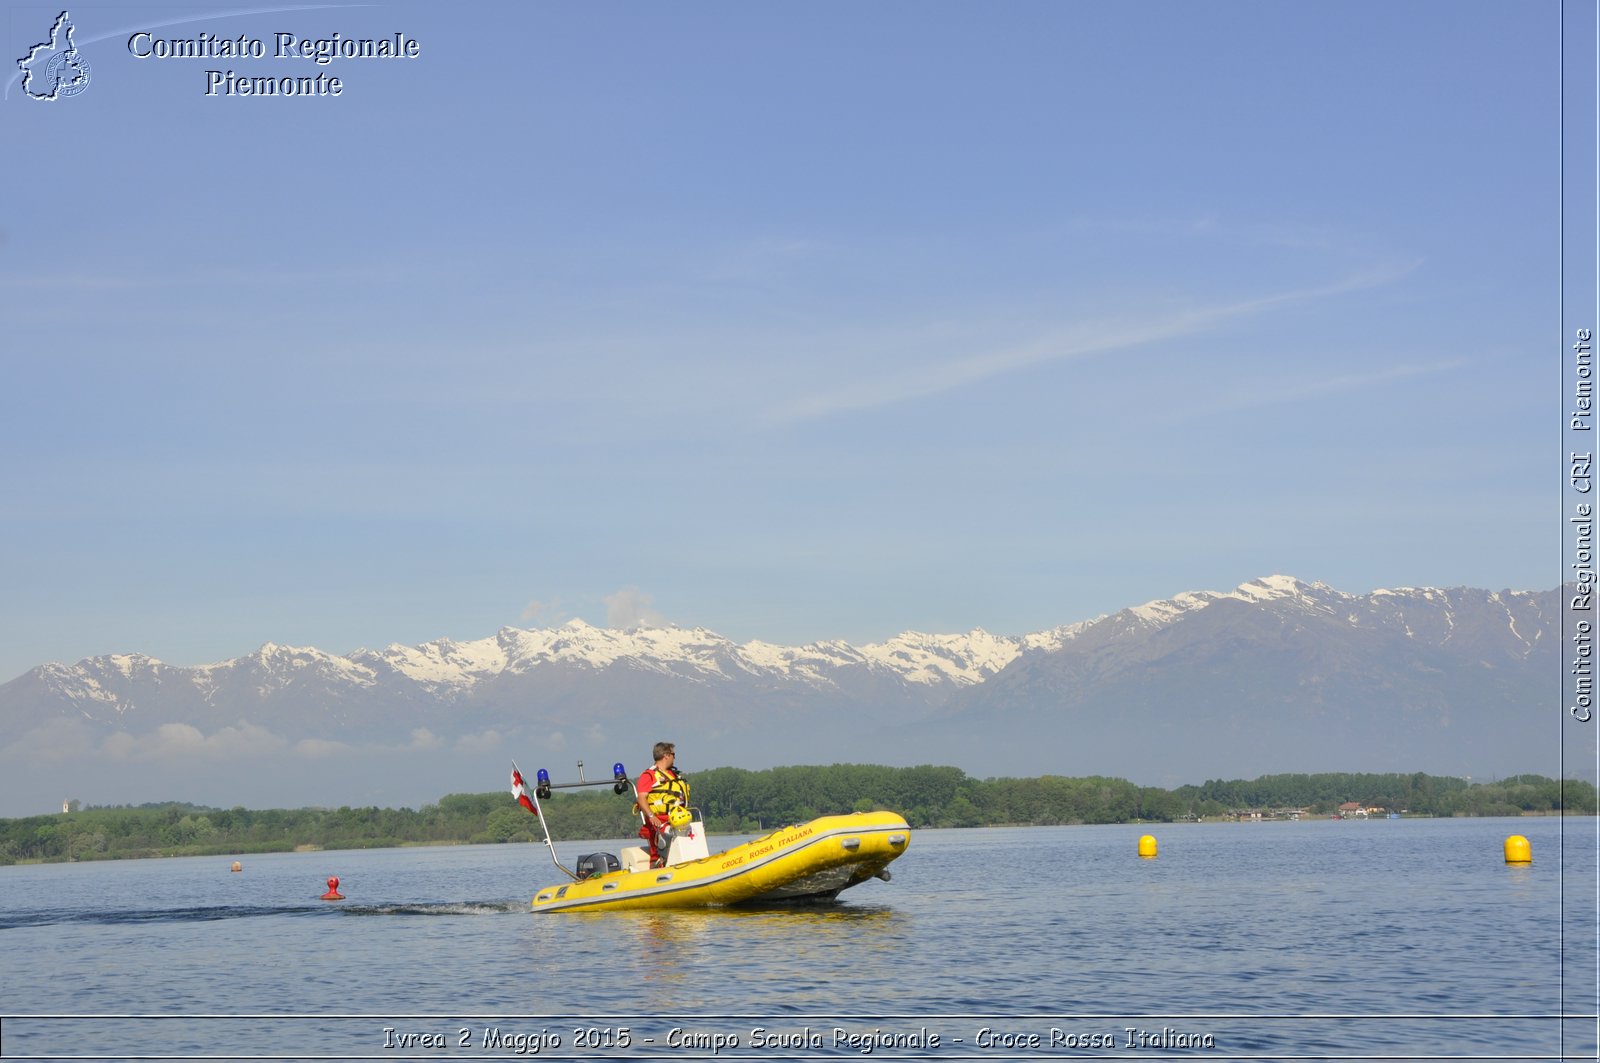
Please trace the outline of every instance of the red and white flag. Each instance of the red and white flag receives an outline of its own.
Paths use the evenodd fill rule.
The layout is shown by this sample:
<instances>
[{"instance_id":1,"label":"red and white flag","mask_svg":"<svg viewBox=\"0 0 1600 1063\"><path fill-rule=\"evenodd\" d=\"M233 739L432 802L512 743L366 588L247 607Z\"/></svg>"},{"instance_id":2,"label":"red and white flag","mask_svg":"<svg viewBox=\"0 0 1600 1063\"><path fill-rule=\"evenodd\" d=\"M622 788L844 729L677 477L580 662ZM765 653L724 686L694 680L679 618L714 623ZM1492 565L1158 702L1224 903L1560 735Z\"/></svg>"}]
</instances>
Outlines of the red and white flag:
<instances>
[{"instance_id":1,"label":"red and white flag","mask_svg":"<svg viewBox=\"0 0 1600 1063\"><path fill-rule=\"evenodd\" d=\"M538 810L527 789L519 770L514 764L511 775L512 783L511 792L520 804L531 813L538 815Z\"/></svg>"}]
</instances>

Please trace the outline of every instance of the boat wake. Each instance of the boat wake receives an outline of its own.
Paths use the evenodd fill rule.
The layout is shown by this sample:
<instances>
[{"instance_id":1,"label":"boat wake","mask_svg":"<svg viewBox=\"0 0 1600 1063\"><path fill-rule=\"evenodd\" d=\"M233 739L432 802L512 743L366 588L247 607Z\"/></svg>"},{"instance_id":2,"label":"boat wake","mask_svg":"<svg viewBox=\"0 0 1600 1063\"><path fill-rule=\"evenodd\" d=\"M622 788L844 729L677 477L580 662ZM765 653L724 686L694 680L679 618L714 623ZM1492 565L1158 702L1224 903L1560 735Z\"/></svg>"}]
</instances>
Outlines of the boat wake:
<instances>
[{"instance_id":1,"label":"boat wake","mask_svg":"<svg viewBox=\"0 0 1600 1063\"><path fill-rule=\"evenodd\" d=\"M528 911L527 901L509 900L488 902L458 902L402 903L383 905L340 905L338 911L345 915L381 916L385 915L458 916L496 915L512 913L522 914Z\"/></svg>"},{"instance_id":2,"label":"boat wake","mask_svg":"<svg viewBox=\"0 0 1600 1063\"><path fill-rule=\"evenodd\" d=\"M61 924L115 925L167 922L200 922L275 915L312 913L320 910L320 906L307 904L292 906L201 906L177 908L117 909L37 909L29 911L0 913L0 930Z\"/></svg>"},{"instance_id":3,"label":"boat wake","mask_svg":"<svg viewBox=\"0 0 1600 1063\"><path fill-rule=\"evenodd\" d=\"M504 900L350 905L346 904L316 903L276 906L195 906L175 908L115 909L71 909L61 908L0 912L0 930L67 924L76 925L122 925L156 923L187 923L278 916L474 916L527 912L526 901Z\"/></svg>"}]
</instances>

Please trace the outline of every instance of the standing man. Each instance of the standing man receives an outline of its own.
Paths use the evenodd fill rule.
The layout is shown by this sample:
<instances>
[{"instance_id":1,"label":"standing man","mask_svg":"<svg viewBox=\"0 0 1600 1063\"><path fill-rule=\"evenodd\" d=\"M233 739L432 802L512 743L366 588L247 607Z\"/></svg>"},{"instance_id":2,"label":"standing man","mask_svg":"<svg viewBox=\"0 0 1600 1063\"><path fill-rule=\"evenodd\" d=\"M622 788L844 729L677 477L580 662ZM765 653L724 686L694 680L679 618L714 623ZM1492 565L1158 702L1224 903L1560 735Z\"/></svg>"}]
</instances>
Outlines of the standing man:
<instances>
[{"instance_id":1,"label":"standing man","mask_svg":"<svg viewBox=\"0 0 1600 1063\"><path fill-rule=\"evenodd\" d=\"M653 746L653 766L640 774L636 787L636 804L644 821L638 834L648 842L652 868L665 867L669 840L669 813L676 804L688 808L689 787L686 780L675 768L675 748L673 743L662 741Z\"/></svg>"}]
</instances>

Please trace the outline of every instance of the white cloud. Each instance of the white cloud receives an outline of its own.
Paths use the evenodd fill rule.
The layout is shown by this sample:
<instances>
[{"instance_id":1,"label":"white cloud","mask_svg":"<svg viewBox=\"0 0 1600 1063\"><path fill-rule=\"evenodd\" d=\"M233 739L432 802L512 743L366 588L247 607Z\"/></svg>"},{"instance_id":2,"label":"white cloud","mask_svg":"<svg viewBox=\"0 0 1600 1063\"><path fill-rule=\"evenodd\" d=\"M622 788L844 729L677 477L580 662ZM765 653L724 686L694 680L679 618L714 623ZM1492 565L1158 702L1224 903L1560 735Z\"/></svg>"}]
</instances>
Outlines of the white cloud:
<instances>
[{"instance_id":1,"label":"white cloud","mask_svg":"<svg viewBox=\"0 0 1600 1063\"><path fill-rule=\"evenodd\" d=\"M0 763L13 763L21 765L30 765L37 762L52 762L74 760L92 752L95 744L95 730L86 724L70 720L51 720L27 732L14 742L0 745Z\"/></svg>"},{"instance_id":2,"label":"white cloud","mask_svg":"<svg viewBox=\"0 0 1600 1063\"><path fill-rule=\"evenodd\" d=\"M804 421L841 413L892 405L948 392L1001 375L1048 363L1103 354L1122 349L1198 334L1237 320L1246 319L1285 306L1325 298L1388 283L1416 269L1420 262L1399 267L1373 270L1328 285L1273 294L1240 301L1180 311L1133 321L1100 321L1061 327L1027 342L930 365L915 365L875 377L861 379L838 391L801 397L769 411L769 419L776 423Z\"/></svg>"},{"instance_id":3,"label":"white cloud","mask_svg":"<svg viewBox=\"0 0 1600 1063\"><path fill-rule=\"evenodd\" d=\"M558 600L546 602L535 599L528 602L521 611L520 618L524 622L539 622L549 627L557 627L570 618Z\"/></svg>"},{"instance_id":4,"label":"white cloud","mask_svg":"<svg viewBox=\"0 0 1600 1063\"><path fill-rule=\"evenodd\" d=\"M107 737L100 745L100 753L114 760L139 761L240 756L280 750L287 745L283 739L264 729L248 723L223 728L208 736L190 724L167 723L141 736L118 732Z\"/></svg>"},{"instance_id":5,"label":"white cloud","mask_svg":"<svg viewBox=\"0 0 1600 1063\"><path fill-rule=\"evenodd\" d=\"M480 733L464 735L455 740L455 748L458 752L474 754L485 754L494 752L501 747L503 739L497 731L491 729Z\"/></svg>"},{"instance_id":6,"label":"white cloud","mask_svg":"<svg viewBox=\"0 0 1600 1063\"><path fill-rule=\"evenodd\" d=\"M441 748L444 744L443 740L426 728L417 728L412 731L412 738L409 748L415 750L431 750Z\"/></svg>"},{"instance_id":7,"label":"white cloud","mask_svg":"<svg viewBox=\"0 0 1600 1063\"><path fill-rule=\"evenodd\" d=\"M1266 406L1310 401L1327 395L1391 384L1399 380L1460 370L1467 362L1463 358L1426 364L1409 364L1392 366L1366 373L1354 373L1308 379L1273 387L1264 387L1254 383L1214 402L1204 403L1191 401L1184 412L1189 416L1209 417Z\"/></svg>"},{"instance_id":8,"label":"white cloud","mask_svg":"<svg viewBox=\"0 0 1600 1063\"><path fill-rule=\"evenodd\" d=\"M607 608L607 627L623 630L644 627L660 627L668 623L663 615L653 608L653 597L635 587L625 587L602 599Z\"/></svg>"}]
</instances>

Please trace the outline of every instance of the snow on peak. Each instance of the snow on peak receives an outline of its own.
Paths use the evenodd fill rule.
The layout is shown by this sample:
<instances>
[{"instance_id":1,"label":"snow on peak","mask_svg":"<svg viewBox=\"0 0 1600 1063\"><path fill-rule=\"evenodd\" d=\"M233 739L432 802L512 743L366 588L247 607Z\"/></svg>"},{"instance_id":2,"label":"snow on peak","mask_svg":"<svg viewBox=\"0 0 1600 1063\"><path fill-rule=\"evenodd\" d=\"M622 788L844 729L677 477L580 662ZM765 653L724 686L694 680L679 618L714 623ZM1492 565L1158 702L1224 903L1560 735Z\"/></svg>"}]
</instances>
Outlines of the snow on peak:
<instances>
[{"instance_id":1,"label":"snow on peak","mask_svg":"<svg viewBox=\"0 0 1600 1063\"><path fill-rule=\"evenodd\" d=\"M1264 600L1281 597L1299 595L1306 585L1294 577L1283 575L1273 575L1244 582L1231 595L1249 600Z\"/></svg>"},{"instance_id":2,"label":"snow on peak","mask_svg":"<svg viewBox=\"0 0 1600 1063\"><path fill-rule=\"evenodd\" d=\"M264 664L272 662L286 662L293 666L303 666L309 662L335 659L333 655L314 647L301 647L284 645L269 641L262 644L254 654L248 655L248 659L252 659ZM222 662L226 664L233 662Z\"/></svg>"},{"instance_id":3,"label":"snow on peak","mask_svg":"<svg viewBox=\"0 0 1600 1063\"><path fill-rule=\"evenodd\" d=\"M416 646L393 644L378 652L366 651L353 655L356 659L381 665L426 687L468 687L478 680L498 673L505 667L506 653L499 638L486 638L463 643L448 639L436 640Z\"/></svg>"},{"instance_id":4,"label":"snow on peak","mask_svg":"<svg viewBox=\"0 0 1600 1063\"><path fill-rule=\"evenodd\" d=\"M1373 598L1419 598L1426 601L1443 600L1448 599L1448 595L1438 589L1429 587L1398 586L1393 588L1379 588L1370 593Z\"/></svg>"},{"instance_id":5,"label":"snow on peak","mask_svg":"<svg viewBox=\"0 0 1600 1063\"><path fill-rule=\"evenodd\" d=\"M908 681L926 684L949 682L965 685L978 683L1004 668L1019 656L1023 649L1023 640L994 636L981 629L974 629L963 635L933 635L916 632L905 632L885 642L861 647L861 654L869 660L902 674Z\"/></svg>"},{"instance_id":6,"label":"snow on peak","mask_svg":"<svg viewBox=\"0 0 1600 1063\"><path fill-rule=\"evenodd\" d=\"M1180 593L1169 599L1160 599L1127 609L1118 614L1149 625L1164 626L1186 615L1225 600L1241 601L1257 604L1286 599L1314 600L1319 597L1338 594L1325 584L1318 582L1307 583L1292 576L1277 574L1246 581L1231 591L1193 591Z\"/></svg>"},{"instance_id":7,"label":"snow on peak","mask_svg":"<svg viewBox=\"0 0 1600 1063\"><path fill-rule=\"evenodd\" d=\"M501 628L493 637L466 642L443 639L412 647L392 645L377 653L365 652L362 656L428 687L464 688L502 672L519 673L550 664L601 669L622 663L658 671L720 673L733 644L704 628L684 629L675 627L618 629L599 628L575 619L553 629Z\"/></svg>"},{"instance_id":8,"label":"snow on peak","mask_svg":"<svg viewBox=\"0 0 1600 1063\"><path fill-rule=\"evenodd\" d=\"M862 668L888 671L907 682L922 684L954 683L962 686L981 682L1015 660L1026 648L1024 640L991 635L979 628L962 635L938 635L909 631L882 642L856 646L837 640L812 642L798 648L753 640L738 647L739 658L753 670L763 670L820 683L832 682L828 674L840 668Z\"/></svg>"},{"instance_id":9,"label":"snow on peak","mask_svg":"<svg viewBox=\"0 0 1600 1063\"><path fill-rule=\"evenodd\" d=\"M111 654L99 659L106 662L110 668L121 674L125 678L130 677L137 671L141 671L154 667L159 667L161 662L140 653L131 653L127 654Z\"/></svg>"},{"instance_id":10,"label":"snow on peak","mask_svg":"<svg viewBox=\"0 0 1600 1063\"><path fill-rule=\"evenodd\" d=\"M1093 630L1109 635L1162 628L1225 600L1259 606L1281 601L1322 611L1350 607L1357 599L1324 585L1277 573L1250 580L1229 591L1188 591L1091 619L1020 637L998 636L977 628L960 635L906 631L880 642L856 645L834 639L790 647L757 640L738 645L706 628L659 627L601 628L575 618L554 629L502 628L492 636L465 641L443 638L417 645L391 644L379 650L361 649L341 657L313 648L263 643L254 653L215 664L180 669L140 654L114 654L81 661L77 666L41 665L40 679L77 697L114 700L109 692L156 672L175 681L182 674L206 691L241 669L256 674L263 690L309 679L344 681L370 687L391 676L438 693L463 694L482 682L552 666L600 671L619 666L705 682L755 676L764 681L836 686L849 674L925 686L981 684L1027 653L1056 651ZM1369 601L1450 598L1437 590L1404 588L1371 592Z\"/></svg>"},{"instance_id":11,"label":"snow on peak","mask_svg":"<svg viewBox=\"0 0 1600 1063\"><path fill-rule=\"evenodd\" d=\"M1108 618L1106 613L1091 619L1061 626L1047 631L1023 636L1021 642L1024 650L1049 652L1061 649L1064 645Z\"/></svg>"}]
</instances>

